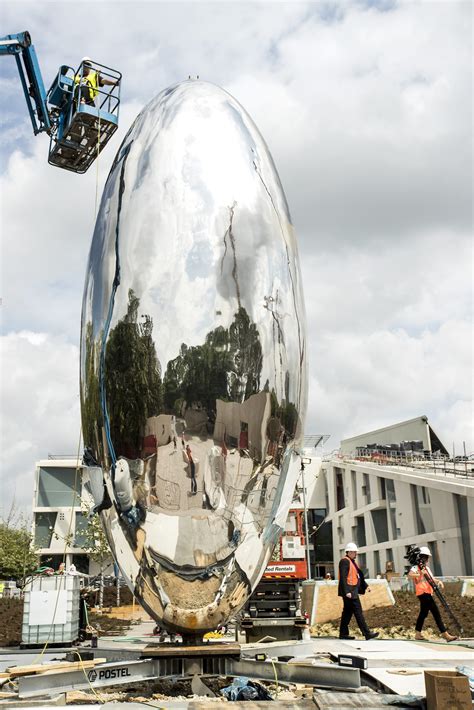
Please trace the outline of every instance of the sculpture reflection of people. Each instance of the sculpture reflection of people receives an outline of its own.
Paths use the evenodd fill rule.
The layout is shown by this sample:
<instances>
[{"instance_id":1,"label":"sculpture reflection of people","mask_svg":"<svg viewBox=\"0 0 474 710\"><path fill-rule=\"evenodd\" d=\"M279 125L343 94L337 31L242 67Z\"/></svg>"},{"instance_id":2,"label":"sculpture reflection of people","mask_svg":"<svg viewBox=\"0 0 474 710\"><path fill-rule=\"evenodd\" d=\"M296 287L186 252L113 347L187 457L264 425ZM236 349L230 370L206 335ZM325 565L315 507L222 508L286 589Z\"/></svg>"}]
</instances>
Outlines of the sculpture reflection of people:
<instances>
[{"instance_id":1,"label":"sculpture reflection of people","mask_svg":"<svg viewBox=\"0 0 474 710\"><path fill-rule=\"evenodd\" d=\"M188 459L190 468L191 480L191 495L196 495L197 491L196 472L195 468L195 464L189 444L186 447L186 452Z\"/></svg>"}]
</instances>

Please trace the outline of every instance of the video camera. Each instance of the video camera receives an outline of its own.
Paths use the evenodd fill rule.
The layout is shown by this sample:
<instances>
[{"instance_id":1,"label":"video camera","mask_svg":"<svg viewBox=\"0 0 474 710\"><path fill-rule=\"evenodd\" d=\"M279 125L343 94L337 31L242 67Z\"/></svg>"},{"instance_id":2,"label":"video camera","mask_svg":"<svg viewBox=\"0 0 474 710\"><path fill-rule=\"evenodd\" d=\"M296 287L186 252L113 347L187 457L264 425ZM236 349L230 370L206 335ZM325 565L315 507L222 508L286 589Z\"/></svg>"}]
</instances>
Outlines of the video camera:
<instances>
[{"instance_id":1,"label":"video camera","mask_svg":"<svg viewBox=\"0 0 474 710\"><path fill-rule=\"evenodd\" d=\"M415 545L410 545L407 550L407 554L404 557L405 560L406 558L411 566L416 566L422 563L421 556L422 558L421 552L419 547Z\"/></svg>"}]
</instances>

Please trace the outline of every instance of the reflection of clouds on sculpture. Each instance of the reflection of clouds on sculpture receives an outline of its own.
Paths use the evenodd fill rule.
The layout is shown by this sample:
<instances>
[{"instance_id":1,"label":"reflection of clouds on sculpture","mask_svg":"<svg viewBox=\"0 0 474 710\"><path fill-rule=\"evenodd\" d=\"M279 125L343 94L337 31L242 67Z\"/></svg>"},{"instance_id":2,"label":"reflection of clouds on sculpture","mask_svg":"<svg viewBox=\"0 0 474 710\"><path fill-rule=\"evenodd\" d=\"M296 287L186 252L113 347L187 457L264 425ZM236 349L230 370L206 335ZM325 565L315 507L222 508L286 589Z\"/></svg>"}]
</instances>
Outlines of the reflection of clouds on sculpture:
<instances>
[{"instance_id":1,"label":"reflection of clouds on sculpture","mask_svg":"<svg viewBox=\"0 0 474 710\"><path fill-rule=\"evenodd\" d=\"M284 194L265 144L249 117L228 93L203 82L184 82L159 96L142 112L123 143L107 182L94 236L84 297L81 372L81 398L84 434L96 509L100 512L112 548L127 581L147 610L171 629L198 633L216 626L238 611L256 584L283 524L284 507L291 504L295 481L288 453L301 436L306 400L306 373L304 357L304 317L296 252Z\"/></svg>"}]
</instances>

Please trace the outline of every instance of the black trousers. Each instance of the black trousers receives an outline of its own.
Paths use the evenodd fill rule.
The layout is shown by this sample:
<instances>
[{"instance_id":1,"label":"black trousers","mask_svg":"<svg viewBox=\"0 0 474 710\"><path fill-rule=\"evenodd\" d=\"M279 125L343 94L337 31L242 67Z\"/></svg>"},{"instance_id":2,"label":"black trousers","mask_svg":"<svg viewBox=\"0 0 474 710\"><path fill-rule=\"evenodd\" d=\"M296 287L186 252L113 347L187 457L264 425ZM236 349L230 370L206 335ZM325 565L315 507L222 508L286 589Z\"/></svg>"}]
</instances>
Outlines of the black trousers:
<instances>
[{"instance_id":1,"label":"black trousers","mask_svg":"<svg viewBox=\"0 0 474 710\"><path fill-rule=\"evenodd\" d=\"M360 600L358 597L352 598L348 598L344 595L343 600L343 610L341 618L339 636L349 636L349 624L353 615L354 615L360 630L366 636L371 632L364 618Z\"/></svg>"},{"instance_id":2,"label":"black trousers","mask_svg":"<svg viewBox=\"0 0 474 710\"><path fill-rule=\"evenodd\" d=\"M191 475L191 493L195 494L197 491L197 484L195 474L195 464L192 460L190 463Z\"/></svg>"},{"instance_id":3,"label":"black trousers","mask_svg":"<svg viewBox=\"0 0 474 710\"><path fill-rule=\"evenodd\" d=\"M438 608L432 594L425 593L418 596L420 603L420 611L416 623L415 628L418 633L422 631L424 622L430 610L440 632L443 633L446 631L446 627L443 622Z\"/></svg>"}]
</instances>

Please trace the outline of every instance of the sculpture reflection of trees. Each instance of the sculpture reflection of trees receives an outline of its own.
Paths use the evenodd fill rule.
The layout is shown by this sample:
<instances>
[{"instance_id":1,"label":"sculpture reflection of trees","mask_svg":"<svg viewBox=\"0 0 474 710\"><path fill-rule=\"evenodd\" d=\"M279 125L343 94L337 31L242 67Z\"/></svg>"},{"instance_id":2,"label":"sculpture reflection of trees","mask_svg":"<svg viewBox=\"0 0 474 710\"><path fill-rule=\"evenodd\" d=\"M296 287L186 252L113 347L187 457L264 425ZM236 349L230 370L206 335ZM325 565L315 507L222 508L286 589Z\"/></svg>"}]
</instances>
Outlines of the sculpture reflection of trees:
<instances>
[{"instance_id":1,"label":"sculpture reflection of trees","mask_svg":"<svg viewBox=\"0 0 474 710\"><path fill-rule=\"evenodd\" d=\"M263 354L257 327L250 319L245 309L241 307L235 317L229 329L229 349L232 361L232 368L230 372L230 400L242 402L259 391L262 366Z\"/></svg>"},{"instance_id":2,"label":"sculpture reflection of trees","mask_svg":"<svg viewBox=\"0 0 474 710\"><path fill-rule=\"evenodd\" d=\"M207 336L205 344L201 346L188 347L186 344L182 344L178 357L169 362L164 380L165 404L168 410L178 414L184 400L189 405L200 403L208 411L215 409L215 399L227 397L227 373L229 366L228 353L215 348L212 342L213 332Z\"/></svg>"},{"instance_id":3,"label":"sculpture reflection of trees","mask_svg":"<svg viewBox=\"0 0 474 710\"><path fill-rule=\"evenodd\" d=\"M82 345L85 351L84 356L83 385L81 389L81 410L82 416L83 438L85 445L91 447L97 457L102 448L101 443L102 440L101 433L103 422L102 413L100 403L100 389L98 373L99 365L99 347L94 339L92 322L88 322L86 325L84 341Z\"/></svg>"},{"instance_id":4,"label":"sculpture reflection of trees","mask_svg":"<svg viewBox=\"0 0 474 710\"><path fill-rule=\"evenodd\" d=\"M190 347L182 343L179 356L168 363L164 379L164 396L166 409L178 413L184 399L189 407L198 403L209 412L214 411L216 399L241 402L259 391L263 354L257 327L250 319L245 309L240 307L229 329L219 327L208 333L203 345Z\"/></svg>"},{"instance_id":5,"label":"sculpture reflection of trees","mask_svg":"<svg viewBox=\"0 0 474 710\"><path fill-rule=\"evenodd\" d=\"M152 335L153 327L153 319L147 315L142 316L142 322L138 321L139 300L131 289L129 295L127 313L110 332L107 344L105 363L105 385L112 440L114 444L116 455L124 455L132 459L140 455L141 443L147 418L158 415L162 407L162 387L160 367Z\"/></svg>"}]
</instances>

